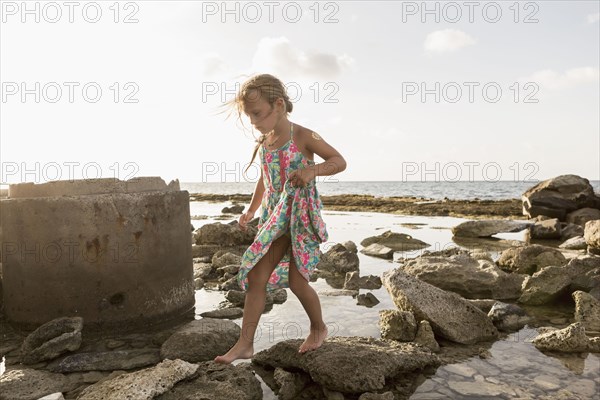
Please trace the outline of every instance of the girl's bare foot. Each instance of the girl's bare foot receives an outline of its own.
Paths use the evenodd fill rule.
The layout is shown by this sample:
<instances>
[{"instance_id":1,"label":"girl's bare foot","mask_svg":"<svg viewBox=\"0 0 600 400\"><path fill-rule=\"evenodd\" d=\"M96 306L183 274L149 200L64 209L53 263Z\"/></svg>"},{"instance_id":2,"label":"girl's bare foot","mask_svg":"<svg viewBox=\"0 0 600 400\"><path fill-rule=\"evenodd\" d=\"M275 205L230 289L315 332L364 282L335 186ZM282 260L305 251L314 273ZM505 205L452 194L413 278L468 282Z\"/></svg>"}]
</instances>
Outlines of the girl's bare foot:
<instances>
[{"instance_id":1,"label":"girl's bare foot","mask_svg":"<svg viewBox=\"0 0 600 400\"><path fill-rule=\"evenodd\" d=\"M254 352L252 344L248 345L243 343L238 342L224 355L215 357L214 362L228 364L237 359L247 359L252 357Z\"/></svg>"},{"instance_id":2,"label":"girl's bare foot","mask_svg":"<svg viewBox=\"0 0 600 400\"><path fill-rule=\"evenodd\" d=\"M327 328L325 324L318 328L311 327L309 335L301 345L299 349L299 353L304 353L310 350L314 350L321 346L328 332Z\"/></svg>"}]
</instances>

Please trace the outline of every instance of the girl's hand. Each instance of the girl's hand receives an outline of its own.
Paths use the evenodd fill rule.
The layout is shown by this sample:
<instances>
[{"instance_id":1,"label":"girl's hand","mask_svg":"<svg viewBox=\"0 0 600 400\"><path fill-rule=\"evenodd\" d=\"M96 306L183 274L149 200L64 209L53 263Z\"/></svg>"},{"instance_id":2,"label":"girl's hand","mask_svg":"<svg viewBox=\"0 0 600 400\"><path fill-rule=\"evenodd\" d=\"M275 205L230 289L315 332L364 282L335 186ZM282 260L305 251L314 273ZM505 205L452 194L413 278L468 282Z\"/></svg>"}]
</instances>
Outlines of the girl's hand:
<instances>
[{"instance_id":1,"label":"girl's hand","mask_svg":"<svg viewBox=\"0 0 600 400\"><path fill-rule=\"evenodd\" d=\"M254 218L254 214L256 213L249 210L248 211L241 215L239 219L239 224L242 231L246 231L247 229L247 223Z\"/></svg>"},{"instance_id":2,"label":"girl's hand","mask_svg":"<svg viewBox=\"0 0 600 400\"><path fill-rule=\"evenodd\" d=\"M315 179L316 175L314 169L309 167L296 170L291 172L288 177L289 180L293 186L302 187L306 186L309 182Z\"/></svg>"}]
</instances>

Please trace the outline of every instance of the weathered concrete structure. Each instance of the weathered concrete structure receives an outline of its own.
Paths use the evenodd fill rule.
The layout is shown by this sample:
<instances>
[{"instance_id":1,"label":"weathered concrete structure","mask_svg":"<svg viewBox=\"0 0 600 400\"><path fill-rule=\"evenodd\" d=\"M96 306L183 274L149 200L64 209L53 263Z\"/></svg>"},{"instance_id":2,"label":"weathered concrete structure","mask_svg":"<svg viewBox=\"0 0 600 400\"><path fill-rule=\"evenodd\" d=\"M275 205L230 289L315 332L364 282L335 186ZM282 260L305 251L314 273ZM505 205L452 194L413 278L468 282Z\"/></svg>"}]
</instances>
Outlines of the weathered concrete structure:
<instances>
[{"instance_id":1,"label":"weathered concrete structure","mask_svg":"<svg viewBox=\"0 0 600 400\"><path fill-rule=\"evenodd\" d=\"M180 190L177 179L168 185L159 177L143 177L123 181L112 179L58 181L41 184L24 183L9 186L9 197L0 201L0 221L4 314L9 321L19 327L29 330L57 317L79 316L84 318L84 330L133 331L146 328L150 325L193 316L194 294L190 228L189 192Z\"/></svg>"}]
</instances>

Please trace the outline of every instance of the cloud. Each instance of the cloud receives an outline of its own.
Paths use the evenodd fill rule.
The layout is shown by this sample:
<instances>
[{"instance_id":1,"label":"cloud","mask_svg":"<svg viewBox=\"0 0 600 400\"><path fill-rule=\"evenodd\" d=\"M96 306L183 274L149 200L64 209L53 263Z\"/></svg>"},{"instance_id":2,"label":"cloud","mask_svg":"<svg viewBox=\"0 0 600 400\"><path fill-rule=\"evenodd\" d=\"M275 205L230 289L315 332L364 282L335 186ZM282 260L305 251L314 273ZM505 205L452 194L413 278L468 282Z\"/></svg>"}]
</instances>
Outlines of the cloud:
<instances>
[{"instance_id":1,"label":"cloud","mask_svg":"<svg viewBox=\"0 0 600 400\"><path fill-rule=\"evenodd\" d=\"M453 52L467 46L474 45L477 41L464 32L456 29L445 29L432 32L425 37L424 48L428 54L437 53Z\"/></svg>"},{"instance_id":2,"label":"cloud","mask_svg":"<svg viewBox=\"0 0 600 400\"><path fill-rule=\"evenodd\" d=\"M281 74L290 77L295 76L300 77L333 78L341 75L344 69L351 67L356 62L353 58L345 54L337 55L330 53L319 52L314 50L304 51L292 45L288 39L284 37L267 37L261 39L257 45L257 49L253 57L253 69L256 71L267 71L276 75Z\"/></svg>"},{"instance_id":3,"label":"cloud","mask_svg":"<svg viewBox=\"0 0 600 400\"><path fill-rule=\"evenodd\" d=\"M537 71L528 77L519 78L519 82L532 82L536 83L540 86L550 89L561 89L573 87L579 85L598 82L600 78L600 72L598 68L592 67L581 67L569 69L562 74L553 70L548 69Z\"/></svg>"},{"instance_id":4,"label":"cloud","mask_svg":"<svg viewBox=\"0 0 600 400\"><path fill-rule=\"evenodd\" d=\"M213 76L217 75L222 72L225 72L227 68L226 63L221 56L216 53L207 53L202 57L201 64L202 72L204 76Z\"/></svg>"},{"instance_id":5,"label":"cloud","mask_svg":"<svg viewBox=\"0 0 600 400\"><path fill-rule=\"evenodd\" d=\"M594 14L588 14L586 17L588 23L591 24L595 23L599 21L600 21L600 13L596 13Z\"/></svg>"}]
</instances>

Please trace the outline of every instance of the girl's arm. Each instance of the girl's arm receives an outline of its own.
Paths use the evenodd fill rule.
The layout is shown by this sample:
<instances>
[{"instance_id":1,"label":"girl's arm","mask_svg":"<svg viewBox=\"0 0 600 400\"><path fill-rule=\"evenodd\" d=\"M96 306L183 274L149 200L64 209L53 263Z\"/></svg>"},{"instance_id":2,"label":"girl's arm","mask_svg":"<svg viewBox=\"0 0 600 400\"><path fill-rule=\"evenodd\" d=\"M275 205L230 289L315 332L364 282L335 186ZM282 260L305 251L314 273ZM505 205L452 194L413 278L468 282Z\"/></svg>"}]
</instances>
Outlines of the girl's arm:
<instances>
[{"instance_id":1,"label":"girl's arm","mask_svg":"<svg viewBox=\"0 0 600 400\"><path fill-rule=\"evenodd\" d=\"M305 135L304 139L306 148L313 153L318 155L325 160L323 163L316 164L310 167L313 171L315 176L327 176L336 174L345 170L347 165L345 160L337 150L326 142L322 137L315 132L311 132L309 135Z\"/></svg>"},{"instance_id":2,"label":"girl's arm","mask_svg":"<svg viewBox=\"0 0 600 400\"><path fill-rule=\"evenodd\" d=\"M248 209L249 212L255 213L260 206L262 201L262 197L265 190L263 180L263 176L262 167L261 170L261 175L256 185L255 189L250 205Z\"/></svg>"}]
</instances>

